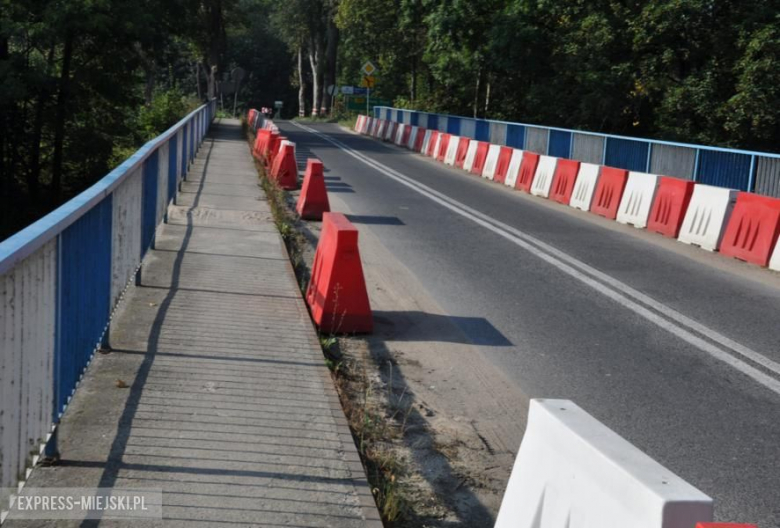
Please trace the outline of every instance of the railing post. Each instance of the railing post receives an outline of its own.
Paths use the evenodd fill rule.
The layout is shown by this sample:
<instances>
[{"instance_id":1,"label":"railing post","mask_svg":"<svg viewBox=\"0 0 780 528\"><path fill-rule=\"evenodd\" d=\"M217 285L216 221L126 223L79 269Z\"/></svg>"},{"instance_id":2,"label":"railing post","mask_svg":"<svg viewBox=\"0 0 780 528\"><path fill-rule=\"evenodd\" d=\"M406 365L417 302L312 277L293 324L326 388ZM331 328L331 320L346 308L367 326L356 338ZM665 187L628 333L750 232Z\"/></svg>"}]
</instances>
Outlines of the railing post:
<instances>
[{"instance_id":1,"label":"railing post","mask_svg":"<svg viewBox=\"0 0 780 528\"><path fill-rule=\"evenodd\" d=\"M651 165L651 160L653 147L653 143L652 142L648 142L648 152L646 164L646 173L650 173Z\"/></svg>"},{"instance_id":2,"label":"railing post","mask_svg":"<svg viewBox=\"0 0 780 528\"><path fill-rule=\"evenodd\" d=\"M755 182L756 164L756 156L751 154L751 161L750 165L748 182L747 191L749 192L753 192Z\"/></svg>"}]
</instances>

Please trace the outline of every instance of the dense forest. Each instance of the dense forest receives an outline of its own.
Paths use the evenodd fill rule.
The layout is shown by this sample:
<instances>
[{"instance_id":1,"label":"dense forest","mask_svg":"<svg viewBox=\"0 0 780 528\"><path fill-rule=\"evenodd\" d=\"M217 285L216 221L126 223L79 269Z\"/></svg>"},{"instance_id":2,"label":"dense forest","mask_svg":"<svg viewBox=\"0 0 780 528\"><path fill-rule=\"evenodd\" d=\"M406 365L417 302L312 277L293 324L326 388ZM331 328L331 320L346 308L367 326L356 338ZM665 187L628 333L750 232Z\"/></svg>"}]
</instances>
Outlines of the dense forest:
<instances>
[{"instance_id":1,"label":"dense forest","mask_svg":"<svg viewBox=\"0 0 780 528\"><path fill-rule=\"evenodd\" d=\"M276 99L285 102L284 116L330 116L343 110L343 102L327 90L332 85L359 85L361 64L370 59L379 68L374 94L406 108L682 141L776 151L780 125L780 0L284 0L0 0L0 240L98 179L141 144L168 127L209 96L219 96L220 82L229 81L232 68L242 67L248 74L239 94L240 106L271 106Z\"/></svg>"}]
</instances>

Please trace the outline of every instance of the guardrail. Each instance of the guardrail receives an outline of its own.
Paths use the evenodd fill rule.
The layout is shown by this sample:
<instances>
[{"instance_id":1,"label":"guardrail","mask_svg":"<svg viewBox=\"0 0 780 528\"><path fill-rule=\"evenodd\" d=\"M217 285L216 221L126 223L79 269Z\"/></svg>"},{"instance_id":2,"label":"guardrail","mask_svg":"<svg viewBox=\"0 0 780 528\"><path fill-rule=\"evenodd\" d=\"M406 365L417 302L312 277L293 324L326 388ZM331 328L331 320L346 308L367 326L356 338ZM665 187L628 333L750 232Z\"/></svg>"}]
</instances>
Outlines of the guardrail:
<instances>
[{"instance_id":1,"label":"guardrail","mask_svg":"<svg viewBox=\"0 0 780 528\"><path fill-rule=\"evenodd\" d=\"M647 173L676 177L711 185L736 189L774 197L780 197L780 155L766 153L646 139L543 126L429 113L386 107L374 107L374 117L440 131L455 135L552 156Z\"/></svg>"},{"instance_id":2,"label":"guardrail","mask_svg":"<svg viewBox=\"0 0 780 528\"><path fill-rule=\"evenodd\" d=\"M0 488L11 488L23 482L41 454L56 454L56 427L93 355L106 337L113 312L127 287L137 274L143 258L153 243L157 226L165 219L166 212L216 112L216 100L198 108L165 132L147 143L127 160L95 184L57 209L0 244Z\"/></svg>"}]
</instances>

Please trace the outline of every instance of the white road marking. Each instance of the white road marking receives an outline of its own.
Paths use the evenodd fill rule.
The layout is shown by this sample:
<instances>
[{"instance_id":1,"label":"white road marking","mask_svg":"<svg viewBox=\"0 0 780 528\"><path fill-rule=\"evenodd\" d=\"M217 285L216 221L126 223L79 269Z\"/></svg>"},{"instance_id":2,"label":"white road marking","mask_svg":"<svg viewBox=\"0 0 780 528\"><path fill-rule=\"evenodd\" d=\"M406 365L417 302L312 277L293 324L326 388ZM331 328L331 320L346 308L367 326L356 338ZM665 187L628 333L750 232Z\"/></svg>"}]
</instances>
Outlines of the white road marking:
<instances>
[{"instance_id":1,"label":"white road marking","mask_svg":"<svg viewBox=\"0 0 780 528\"><path fill-rule=\"evenodd\" d=\"M354 150L338 140L316 130L297 123L292 124L327 141L368 166L456 213L507 239L626 308L748 376L780 396L780 381L689 331L693 331L780 376L780 364L655 300L615 278L602 272L532 236L492 218Z\"/></svg>"}]
</instances>

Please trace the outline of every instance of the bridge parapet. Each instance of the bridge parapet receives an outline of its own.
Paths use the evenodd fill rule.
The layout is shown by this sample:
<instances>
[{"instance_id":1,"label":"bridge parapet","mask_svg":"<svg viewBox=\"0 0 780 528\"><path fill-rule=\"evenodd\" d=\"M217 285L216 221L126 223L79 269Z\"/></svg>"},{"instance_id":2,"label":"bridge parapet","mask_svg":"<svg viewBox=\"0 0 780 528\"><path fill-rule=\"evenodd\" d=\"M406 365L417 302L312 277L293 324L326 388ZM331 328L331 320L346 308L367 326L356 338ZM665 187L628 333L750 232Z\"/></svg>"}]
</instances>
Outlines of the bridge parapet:
<instances>
[{"instance_id":1,"label":"bridge parapet","mask_svg":"<svg viewBox=\"0 0 780 528\"><path fill-rule=\"evenodd\" d=\"M165 132L147 143L123 163L91 187L49 214L0 244L0 488L12 488L23 482L48 445L50 454L54 454L57 425L91 359L107 334L113 312L127 287L134 278L146 253L154 244L155 233L188 170L216 112L216 100L198 108Z\"/></svg>"}]
</instances>

